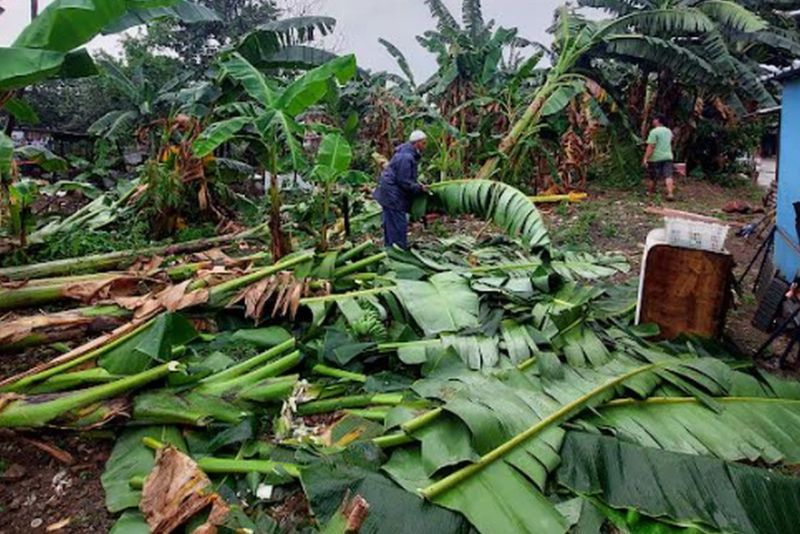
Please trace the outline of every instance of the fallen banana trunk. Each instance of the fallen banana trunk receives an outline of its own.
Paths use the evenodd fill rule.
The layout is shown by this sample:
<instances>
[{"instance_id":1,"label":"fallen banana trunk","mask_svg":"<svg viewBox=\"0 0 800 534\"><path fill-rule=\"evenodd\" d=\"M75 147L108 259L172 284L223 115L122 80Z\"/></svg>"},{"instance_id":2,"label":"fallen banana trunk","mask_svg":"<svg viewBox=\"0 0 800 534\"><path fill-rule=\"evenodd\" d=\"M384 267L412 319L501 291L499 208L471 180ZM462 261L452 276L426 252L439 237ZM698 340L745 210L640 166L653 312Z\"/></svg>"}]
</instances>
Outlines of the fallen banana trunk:
<instances>
[{"instance_id":1,"label":"fallen banana trunk","mask_svg":"<svg viewBox=\"0 0 800 534\"><path fill-rule=\"evenodd\" d=\"M3 322L0 326L0 352L16 352L27 348L78 339L109 331L120 326L134 314L130 311L116 306L95 306L50 314L43 314L32 316L25 316Z\"/></svg>"},{"instance_id":2,"label":"fallen banana trunk","mask_svg":"<svg viewBox=\"0 0 800 534\"><path fill-rule=\"evenodd\" d=\"M218 285L210 289L199 289L178 295L167 293L149 304L144 310L137 310L132 321L63 355L11 377L0 380L0 391L22 391L34 384L40 382L87 361L91 361L123 343L149 326L156 317L168 309L172 311L202 305L214 307L224 307L245 287L262 279L310 260L314 257L314 252L308 252L286 259L279 263ZM192 286L186 283L184 290L190 290Z\"/></svg>"},{"instance_id":3,"label":"fallen banana trunk","mask_svg":"<svg viewBox=\"0 0 800 534\"><path fill-rule=\"evenodd\" d=\"M219 266L210 260L179 265L148 273L132 273L120 272L37 279L22 283L16 287L8 287L0 290L0 311L45 305L67 300L77 300L88 304L111 298L128 296L136 294L141 283L148 281L152 275L156 281L164 281L163 273L171 282L182 282L198 274L203 276L192 285L191 290L209 285L209 280L228 277L232 274L227 268L249 264L259 264L267 258L267 254L260 253L240 258L229 258L227 266Z\"/></svg>"},{"instance_id":4,"label":"fallen banana trunk","mask_svg":"<svg viewBox=\"0 0 800 534\"><path fill-rule=\"evenodd\" d=\"M124 296L134 294L137 290L139 282L139 277L119 273L49 279L32 283L28 283L20 287L0 289L0 311L33 307L71 299L87 303L93 302L117 296Z\"/></svg>"},{"instance_id":5,"label":"fallen banana trunk","mask_svg":"<svg viewBox=\"0 0 800 534\"><path fill-rule=\"evenodd\" d=\"M100 401L121 395L164 377L170 373L180 369L180 363L173 361L153 368L138 374L129 376L116 381L73 392L57 395L48 394L33 396L25 396L14 394L0 394L0 428L18 428L41 427L65 414Z\"/></svg>"},{"instance_id":6,"label":"fallen banana trunk","mask_svg":"<svg viewBox=\"0 0 800 534\"><path fill-rule=\"evenodd\" d=\"M170 256L202 251L224 244L253 238L264 232L266 225L261 225L241 232L212 238L196 240L184 243L153 247L140 250L129 250L83 257L79 258L73 258L17 267L12 267L0 269L0 279L21 280L66 275L82 272L99 272L103 271L125 269L134 263L138 258L152 256Z\"/></svg>"}]
</instances>

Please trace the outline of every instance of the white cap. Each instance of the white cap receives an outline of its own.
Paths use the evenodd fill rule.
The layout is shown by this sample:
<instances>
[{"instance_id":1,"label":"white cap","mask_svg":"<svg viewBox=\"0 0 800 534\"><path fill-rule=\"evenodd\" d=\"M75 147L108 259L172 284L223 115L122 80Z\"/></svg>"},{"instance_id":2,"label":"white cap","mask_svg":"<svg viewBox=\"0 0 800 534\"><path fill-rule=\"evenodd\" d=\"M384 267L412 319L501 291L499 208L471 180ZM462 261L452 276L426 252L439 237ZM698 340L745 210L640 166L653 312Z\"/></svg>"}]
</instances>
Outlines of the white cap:
<instances>
[{"instance_id":1,"label":"white cap","mask_svg":"<svg viewBox=\"0 0 800 534\"><path fill-rule=\"evenodd\" d=\"M420 130L416 130L411 133L411 134L409 138L409 142L414 143L427 139L427 135L422 131Z\"/></svg>"}]
</instances>

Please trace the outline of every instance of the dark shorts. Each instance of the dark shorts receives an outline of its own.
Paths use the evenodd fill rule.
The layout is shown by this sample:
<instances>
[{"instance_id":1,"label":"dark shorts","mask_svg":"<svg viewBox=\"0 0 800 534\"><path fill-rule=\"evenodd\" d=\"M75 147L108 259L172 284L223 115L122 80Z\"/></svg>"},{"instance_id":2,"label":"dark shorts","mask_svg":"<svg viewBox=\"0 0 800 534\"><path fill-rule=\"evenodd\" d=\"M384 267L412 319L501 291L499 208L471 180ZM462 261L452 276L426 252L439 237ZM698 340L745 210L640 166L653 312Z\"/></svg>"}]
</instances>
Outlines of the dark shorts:
<instances>
[{"instance_id":1,"label":"dark shorts","mask_svg":"<svg viewBox=\"0 0 800 534\"><path fill-rule=\"evenodd\" d=\"M673 176L674 168L673 161L662 161L660 162L650 162L648 165L648 178L651 180L664 180Z\"/></svg>"}]
</instances>

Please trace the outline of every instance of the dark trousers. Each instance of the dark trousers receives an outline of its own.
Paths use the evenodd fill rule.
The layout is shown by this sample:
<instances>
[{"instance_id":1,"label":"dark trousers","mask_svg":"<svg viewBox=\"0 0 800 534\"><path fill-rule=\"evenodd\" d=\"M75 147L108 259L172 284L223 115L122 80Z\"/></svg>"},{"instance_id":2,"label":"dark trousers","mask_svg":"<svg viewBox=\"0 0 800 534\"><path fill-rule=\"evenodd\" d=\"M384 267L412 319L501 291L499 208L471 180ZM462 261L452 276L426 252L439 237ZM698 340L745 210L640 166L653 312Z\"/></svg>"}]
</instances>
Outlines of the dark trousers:
<instances>
[{"instance_id":1,"label":"dark trousers","mask_svg":"<svg viewBox=\"0 0 800 534\"><path fill-rule=\"evenodd\" d=\"M383 222L384 242L385 248L390 248L396 245L403 249L408 249L407 235L408 229L408 219L407 214L403 211L383 208Z\"/></svg>"}]
</instances>

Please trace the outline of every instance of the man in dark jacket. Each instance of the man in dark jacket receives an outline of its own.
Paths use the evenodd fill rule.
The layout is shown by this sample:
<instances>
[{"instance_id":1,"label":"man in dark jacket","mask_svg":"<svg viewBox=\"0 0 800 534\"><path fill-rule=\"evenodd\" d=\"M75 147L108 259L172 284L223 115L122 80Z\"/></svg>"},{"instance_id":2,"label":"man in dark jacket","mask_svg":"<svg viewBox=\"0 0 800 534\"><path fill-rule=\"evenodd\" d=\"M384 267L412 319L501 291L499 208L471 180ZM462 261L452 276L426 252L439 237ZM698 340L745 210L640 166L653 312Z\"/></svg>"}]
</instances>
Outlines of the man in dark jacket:
<instances>
[{"instance_id":1,"label":"man in dark jacket","mask_svg":"<svg viewBox=\"0 0 800 534\"><path fill-rule=\"evenodd\" d=\"M414 195L427 191L427 187L418 182L418 164L427 143L427 135L421 131L414 131L409 138L409 142L398 147L391 161L382 174L379 185L373 196L383 209L383 226L385 247L389 248L396 245L401 248L407 249L408 215Z\"/></svg>"}]
</instances>

